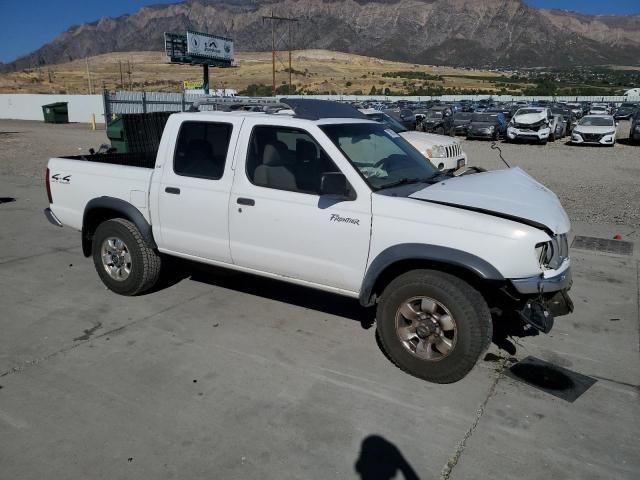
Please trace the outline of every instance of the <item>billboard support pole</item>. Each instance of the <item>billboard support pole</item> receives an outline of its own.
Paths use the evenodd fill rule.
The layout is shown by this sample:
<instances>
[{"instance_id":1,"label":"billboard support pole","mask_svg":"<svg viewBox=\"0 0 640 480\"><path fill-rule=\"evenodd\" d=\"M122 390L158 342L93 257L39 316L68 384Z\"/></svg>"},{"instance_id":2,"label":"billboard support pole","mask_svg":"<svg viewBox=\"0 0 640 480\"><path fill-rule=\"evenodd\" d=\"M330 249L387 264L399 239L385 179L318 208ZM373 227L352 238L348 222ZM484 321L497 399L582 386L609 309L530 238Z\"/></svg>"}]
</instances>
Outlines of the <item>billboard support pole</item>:
<instances>
[{"instance_id":1,"label":"billboard support pole","mask_svg":"<svg viewBox=\"0 0 640 480\"><path fill-rule=\"evenodd\" d=\"M203 64L203 90L205 95L209 95L209 65L207 64Z\"/></svg>"}]
</instances>

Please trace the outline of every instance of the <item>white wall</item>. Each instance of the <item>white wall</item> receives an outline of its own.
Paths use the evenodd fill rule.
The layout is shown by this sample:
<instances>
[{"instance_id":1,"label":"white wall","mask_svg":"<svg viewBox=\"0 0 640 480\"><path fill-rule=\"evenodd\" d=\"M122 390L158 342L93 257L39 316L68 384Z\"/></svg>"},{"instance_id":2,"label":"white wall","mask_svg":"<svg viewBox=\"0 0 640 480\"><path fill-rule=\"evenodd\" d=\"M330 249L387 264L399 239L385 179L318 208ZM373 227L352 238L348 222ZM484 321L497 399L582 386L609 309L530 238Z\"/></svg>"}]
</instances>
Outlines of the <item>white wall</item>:
<instances>
[{"instance_id":1,"label":"white wall","mask_svg":"<svg viewBox=\"0 0 640 480\"><path fill-rule=\"evenodd\" d=\"M60 102L68 102L69 122L82 122L87 123L91 122L91 118L92 112L96 117L96 122L100 123L104 123L104 114L103 97L100 95L62 95L40 94L0 94L0 119L38 120L43 121L43 116L42 105Z\"/></svg>"}]
</instances>

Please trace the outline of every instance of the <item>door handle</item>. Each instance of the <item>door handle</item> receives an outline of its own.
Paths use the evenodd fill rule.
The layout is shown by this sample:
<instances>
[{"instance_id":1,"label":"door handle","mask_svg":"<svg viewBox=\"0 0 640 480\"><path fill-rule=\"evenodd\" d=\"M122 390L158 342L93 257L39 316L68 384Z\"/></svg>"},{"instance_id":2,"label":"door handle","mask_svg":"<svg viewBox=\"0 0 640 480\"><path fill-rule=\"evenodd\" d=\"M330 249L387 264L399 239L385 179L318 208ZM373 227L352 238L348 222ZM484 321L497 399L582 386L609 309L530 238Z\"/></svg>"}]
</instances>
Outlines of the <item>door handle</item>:
<instances>
[{"instance_id":1,"label":"door handle","mask_svg":"<svg viewBox=\"0 0 640 480\"><path fill-rule=\"evenodd\" d=\"M180 189L175 187L166 187L165 190L166 193L179 195L180 193Z\"/></svg>"},{"instance_id":2,"label":"door handle","mask_svg":"<svg viewBox=\"0 0 640 480\"><path fill-rule=\"evenodd\" d=\"M239 197L237 199L237 203L241 205L252 206L256 205L255 204L255 200L254 199Z\"/></svg>"}]
</instances>

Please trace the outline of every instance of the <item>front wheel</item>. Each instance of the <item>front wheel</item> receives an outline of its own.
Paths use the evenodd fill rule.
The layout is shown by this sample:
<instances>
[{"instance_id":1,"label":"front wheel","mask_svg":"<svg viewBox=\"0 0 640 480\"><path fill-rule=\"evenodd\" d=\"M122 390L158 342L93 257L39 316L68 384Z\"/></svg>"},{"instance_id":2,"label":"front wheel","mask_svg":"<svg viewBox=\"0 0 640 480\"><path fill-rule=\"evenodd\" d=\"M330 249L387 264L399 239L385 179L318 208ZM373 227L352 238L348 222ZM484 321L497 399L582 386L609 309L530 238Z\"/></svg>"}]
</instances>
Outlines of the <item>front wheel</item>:
<instances>
[{"instance_id":1,"label":"front wheel","mask_svg":"<svg viewBox=\"0 0 640 480\"><path fill-rule=\"evenodd\" d=\"M160 276L161 266L161 259L159 253L147 246L138 229L132 222L121 218L116 218L104 222L98 226L94 235L92 247L94 264L100 278L109 289L121 295L132 296L142 293L152 288Z\"/></svg>"},{"instance_id":2,"label":"front wheel","mask_svg":"<svg viewBox=\"0 0 640 480\"><path fill-rule=\"evenodd\" d=\"M488 306L480 293L463 280L442 272L430 270L413 270L398 277L385 288L377 308L377 332L382 346L390 358L398 367L414 376L436 383L453 383L466 376L489 345L492 337L492 322Z\"/></svg>"}]
</instances>

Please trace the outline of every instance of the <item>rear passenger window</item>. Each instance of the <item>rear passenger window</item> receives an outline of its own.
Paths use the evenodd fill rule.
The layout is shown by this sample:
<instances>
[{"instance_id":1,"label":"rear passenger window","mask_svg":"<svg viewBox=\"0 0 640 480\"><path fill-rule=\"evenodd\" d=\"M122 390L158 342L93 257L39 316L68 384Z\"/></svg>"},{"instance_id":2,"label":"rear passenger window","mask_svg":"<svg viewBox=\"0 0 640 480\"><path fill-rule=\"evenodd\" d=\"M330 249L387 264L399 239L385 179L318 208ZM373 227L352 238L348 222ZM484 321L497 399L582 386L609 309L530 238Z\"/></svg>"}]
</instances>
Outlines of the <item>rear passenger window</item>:
<instances>
[{"instance_id":1,"label":"rear passenger window","mask_svg":"<svg viewBox=\"0 0 640 480\"><path fill-rule=\"evenodd\" d=\"M221 178L223 174L232 130L231 124L194 121L195 122L184 122L181 126L178 137L174 160L174 170L177 175L217 180Z\"/></svg>"},{"instance_id":2,"label":"rear passenger window","mask_svg":"<svg viewBox=\"0 0 640 480\"><path fill-rule=\"evenodd\" d=\"M256 185L269 188L312 194L319 194L322 174L339 171L333 162L309 133L295 128L268 126L257 126L253 129L250 141L246 167L249 180Z\"/></svg>"}]
</instances>

